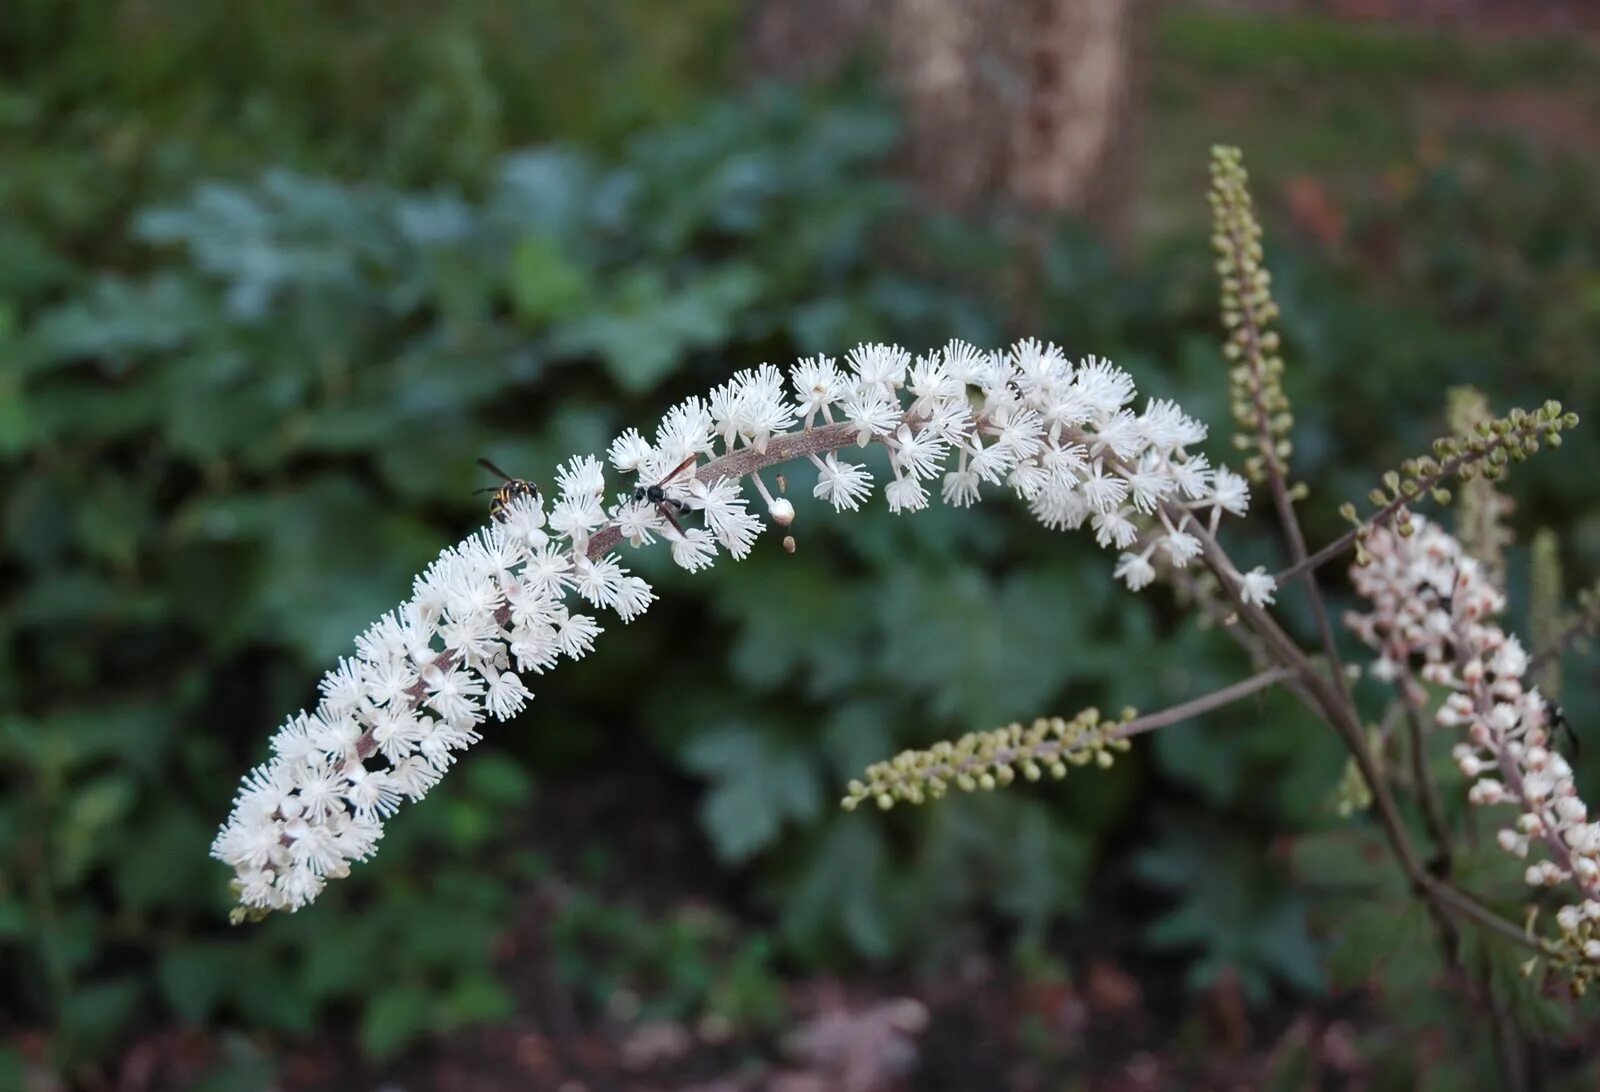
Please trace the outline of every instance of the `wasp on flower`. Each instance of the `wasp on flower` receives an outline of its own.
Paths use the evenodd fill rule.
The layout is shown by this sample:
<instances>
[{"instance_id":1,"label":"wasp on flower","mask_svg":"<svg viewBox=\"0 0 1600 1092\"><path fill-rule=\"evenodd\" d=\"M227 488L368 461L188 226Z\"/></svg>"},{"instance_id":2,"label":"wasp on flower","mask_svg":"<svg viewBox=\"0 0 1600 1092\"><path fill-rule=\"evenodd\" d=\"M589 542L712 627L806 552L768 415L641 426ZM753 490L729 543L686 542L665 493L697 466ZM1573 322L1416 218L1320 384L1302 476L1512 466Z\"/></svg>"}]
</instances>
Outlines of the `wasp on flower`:
<instances>
[{"instance_id":1,"label":"wasp on flower","mask_svg":"<svg viewBox=\"0 0 1600 1092\"><path fill-rule=\"evenodd\" d=\"M537 485L530 481L512 477L487 458L478 458L478 464L503 479L503 484L476 490L479 494L487 492L494 493L490 505L490 514L492 519L498 522L503 521L508 510L514 501L525 498L537 499L539 494Z\"/></svg>"}]
</instances>

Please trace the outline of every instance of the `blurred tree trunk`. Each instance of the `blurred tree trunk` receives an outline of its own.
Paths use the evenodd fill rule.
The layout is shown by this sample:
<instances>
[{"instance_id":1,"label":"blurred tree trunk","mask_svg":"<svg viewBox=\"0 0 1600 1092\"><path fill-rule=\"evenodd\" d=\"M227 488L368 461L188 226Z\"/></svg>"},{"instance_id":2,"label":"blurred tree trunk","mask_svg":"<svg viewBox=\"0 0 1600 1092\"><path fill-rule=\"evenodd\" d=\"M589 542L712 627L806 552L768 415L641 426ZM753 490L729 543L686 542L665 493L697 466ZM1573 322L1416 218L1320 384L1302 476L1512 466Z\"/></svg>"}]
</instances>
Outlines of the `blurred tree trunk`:
<instances>
[{"instance_id":1,"label":"blurred tree trunk","mask_svg":"<svg viewBox=\"0 0 1600 1092\"><path fill-rule=\"evenodd\" d=\"M889 83L903 99L909 122L907 167L924 191L957 208L1005 198L1036 208L1086 214L1116 235L1124 225L1131 178L1140 2L1136 0L752 0L749 28L749 57L755 75L805 80L826 79L847 62L861 56L882 58Z\"/></svg>"}]
</instances>

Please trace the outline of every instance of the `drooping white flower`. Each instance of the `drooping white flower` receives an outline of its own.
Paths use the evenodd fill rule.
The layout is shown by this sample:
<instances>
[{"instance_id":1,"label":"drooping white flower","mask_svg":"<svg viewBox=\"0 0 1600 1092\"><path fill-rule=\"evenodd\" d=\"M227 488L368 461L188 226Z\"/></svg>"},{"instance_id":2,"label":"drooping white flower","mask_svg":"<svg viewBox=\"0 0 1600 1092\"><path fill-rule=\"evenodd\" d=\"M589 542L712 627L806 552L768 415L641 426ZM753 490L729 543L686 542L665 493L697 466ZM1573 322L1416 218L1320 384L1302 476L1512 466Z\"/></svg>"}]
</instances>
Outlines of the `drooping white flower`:
<instances>
[{"instance_id":1,"label":"drooping white flower","mask_svg":"<svg viewBox=\"0 0 1600 1092\"><path fill-rule=\"evenodd\" d=\"M563 590L572 586L573 559L571 553L564 551L556 544L549 544L529 553L522 575L526 587L534 599L559 595Z\"/></svg>"},{"instance_id":2,"label":"drooping white flower","mask_svg":"<svg viewBox=\"0 0 1600 1092\"><path fill-rule=\"evenodd\" d=\"M1089 503L1082 490L1052 485L1040 491L1029 503L1030 510L1041 524L1052 530L1078 530L1092 513Z\"/></svg>"},{"instance_id":3,"label":"drooping white flower","mask_svg":"<svg viewBox=\"0 0 1600 1092\"><path fill-rule=\"evenodd\" d=\"M1121 509L1096 513L1090 521L1095 531L1097 543L1104 547L1113 547L1124 550L1138 538L1138 527Z\"/></svg>"},{"instance_id":4,"label":"drooping white flower","mask_svg":"<svg viewBox=\"0 0 1600 1092\"><path fill-rule=\"evenodd\" d=\"M725 549L737 559L744 557L762 528L759 518L748 512L737 480L720 478L710 483L697 479L690 484L691 503L700 510L707 526Z\"/></svg>"},{"instance_id":5,"label":"drooping white flower","mask_svg":"<svg viewBox=\"0 0 1600 1092\"><path fill-rule=\"evenodd\" d=\"M1245 602L1257 606L1271 605L1275 601L1276 581L1264 568L1259 566L1250 572L1242 575L1240 582L1240 596Z\"/></svg>"},{"instance_id":6,"label":"drooping white flower","mask_svg":"<svg viewBox=\"0 0 1600 1092\"><path fill-rule=\"evenodd\" d=\"M871 494L872 480L870 473L859 465L840 462L834 453L830 452L820 460L816 460L819 470L819 479L813 491L815 496L833 505L836 510L858 510L861 502Z\"/></svg>"},{"instance_id":7,"label":"drooping white flower","mask_svg":"<svg viewBox=\"0 0 1600 1092\"><path fill-rule=\"evenodd\" d=\"M1126 497L1128 489L1126 479L1109 470L1102 461L1097 460L1090 468L1082 483L1083 496L1090 509L1101 512L1110 510L1121 504Z\"/></svg>"},{"instance_id":8,"label":"drooping white flower","mask_svg":"<svg viewBox=\"0 0 1600 1092\"><path fill-rule=\"evenodd\" d=\"M611 557L602 557L594 560L581 555L575 563L575 587L578 593L592 605L608 607L613 605L620 590L627 571Z\"/></svg>"},{"instance_id":9,"label":"drooping white flower","mask_svg":"<svg viewBox=\"0 0 1600 1092\"><path fill-rule=\"evenodd\" d=\"M904 477L892 481L884 490L891 512L897 513L920 510L928 505L928 492L916 478Z\"/></svg>"},{"instance_id":10,"label":"drooping white flower","mask_svg":"<svg viewBox=\"0 0 1600 1092\"><path fill-rule=\"evenodd\" d=\"M1225 467L1218 467L1214 473L1213 482L1212 502L1217 507L1233 515L1242 516L1247 512L1250 494L1247 480Z\"/></svg>"},{"instance_id":11,"label":"drooping white flower","mask_svg":"<svg viewBox=\"0 0 1600 1092\"><path fill-rule=\"evenodd\" d=\"M1007 484L1017 496L1025 500L1031 500L1043 489L1051 483L1051 474L1037 461L1031 460L1019 463L1013 467L1006 480Z\"/></svg>"},{"instance_id":12,"label":"drooping white flower","mask_svg":"<svg viewBox=\"0 0 1600 1092\"><path fill-rule=\"evenodd\" d=\"M655 598L652 588L645 580L637 576L629 575L623 580L614 602L612 608L624 623L630 622L646 611Z\"/></svg>"},{"instance_id":13,"label":"drooping white flower","mask_svg":"<svg viewBox=\"0 0 1600 1092\"><path fill-rule=\"evenodd\" d=\"M688 528L682 537L675 537L671 544L671 551L674 562L691 573L710 567L714 562L716 554L715 538L709 531L702 528Z\"/></svg>"},{"instance_id":14,"label":"drooping white flower","mask_svg":"<svg viewBox=\"0 0 1600 1092\"><path fill-rule=\"evenodd\" d=\"M968 469L947 472L943 479L941 491L943 502L953 507L966 508L977 502L980 495L980 479L975 472Z\"/></svg>"},{"instance_id":15,"label":"drooping white flower","mask_svg":"<svg viewBox=\"0 0 1600 1092\"><path fill-rule=\"evenodd\" d=\"M1119 556L1114 572L1115 577L1124 581L1129 590L1138 592L1155 580L1156 572L1149 559L1149 552L1139 554L1124 553Z\"/></svg>"},{"instance_id":16,"label":"drooping white flower","mask_svg":"<svg viewBox=\"0 0 1600 1092\"><path fill-rule=\"evenodd\" d=\"M557 620L557 641L563 653L571 659L578 659L592 650L594 640L603 630L590 616L562 611L564 616Z\"/></svg>"},{"instance_id":17,"label":"drooping white flower","mask_svg":"<svg viewBox=\"0 0 1600 1092\"><path fill-rule=\"evenodd\" d=\"M1160 544L1174 567L1182 569L1202 553L1202 545L1199 539L1184 531L1173 531L1161 538Z\"/></svg>"}]
</instances>

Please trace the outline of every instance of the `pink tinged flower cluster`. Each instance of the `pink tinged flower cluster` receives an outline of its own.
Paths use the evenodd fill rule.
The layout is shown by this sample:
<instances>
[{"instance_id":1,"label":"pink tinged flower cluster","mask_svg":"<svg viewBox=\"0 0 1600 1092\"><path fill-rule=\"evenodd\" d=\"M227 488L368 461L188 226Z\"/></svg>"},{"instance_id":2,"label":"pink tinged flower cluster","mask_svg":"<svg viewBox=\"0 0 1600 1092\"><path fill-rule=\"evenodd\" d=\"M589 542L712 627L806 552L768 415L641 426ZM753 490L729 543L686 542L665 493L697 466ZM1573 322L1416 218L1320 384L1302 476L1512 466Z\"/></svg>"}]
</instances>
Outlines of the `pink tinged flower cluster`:
<instances>
[{"instance_id":1,"label":"pink tinged flower cluster","mask_svg":"<svg viewBox=\"0 0 1600 1092\"><path fill-rule=\"evenodd\" d=\"M590 558L591 544L603 528L634 549L665 540L675 563L690 572L709 567L722 551L737 559L748 556L765 524L746 505L742 479L714 472L713 460L742 450L765 453L774 438L839 424L858 445L882 444L889 457L885 499L894 513L924 509L936 490L947 505L970 506L986 485L1008 487L1049 529L1091 528L1100 545L1120 551L1115 575L1136 591L1153 580L1155 556L1183 568L1202 552L1196 531L1247 509L1245 480L1192 451L1207 431L1170 401L1152 400L1137 411L1133 378L1103 359L1070 360L1055 346L1025 340L1005 351L984 351L958 341L923 357L886 345L860 345L840 363L824 356L801 360L786 377L772 366L739 372L715 390L672 407L649 436L629 428L610 444L605 462L626 480L613 492L602 459L578 456L556 470L554 496L519 499L494 523L444 552L415 582L412 596L357 639L355 652L325 677L317 709L291 718L272 739L272 757L245 777L212 854L234 868L240 900L247 907L296 910L376 849L386 818L433 787L487 720L514 717L531 696L524 681L588 652L602 629L594 612L607 609L626 622L648 609L655 592L611 554ZM814 495L839 510L856 510L872 496L875 476L864 466L831 449L809 456L818 469ZM1238 577L1247 600L1271 602L1272 579L1261 571ZM784 527L794 518L792 502L772 496L757 482L771 517Z\"/></svg>"},{"instance_id":2,"label":"pink tinged flower cluster","mask_svg":"<svg viewBox=\"0 0 1600 1092\"><path fill-rule=\"evenodd\" d=\"M1556 918L1567 935L1582 933L1585 955L1600 959L1600 824L1590 822L1567 760L1553 746L1547 701L1527 679L1530 660L1516 636L1507 634L1497 621L1507 602L1453 535L1415 515L1409 539L1386 528L1374 528L1365 546L1372 562L1352 569L1352 582L1372 609L1346 617L1350 628L1379 654L1371 669L1375 676L1409 685L1411 675L1449 691L1434 717L1439 726L1459 730L1465 738L1451 752L1459 768L1470 783L1469 800L1478 806L1512 805L1517 818L1496 834L1499 846L1519 859L1529 860L1524 879L1540 888L1572 883L1581 899L1560 909Z\"/></svg>"}]
</instances>

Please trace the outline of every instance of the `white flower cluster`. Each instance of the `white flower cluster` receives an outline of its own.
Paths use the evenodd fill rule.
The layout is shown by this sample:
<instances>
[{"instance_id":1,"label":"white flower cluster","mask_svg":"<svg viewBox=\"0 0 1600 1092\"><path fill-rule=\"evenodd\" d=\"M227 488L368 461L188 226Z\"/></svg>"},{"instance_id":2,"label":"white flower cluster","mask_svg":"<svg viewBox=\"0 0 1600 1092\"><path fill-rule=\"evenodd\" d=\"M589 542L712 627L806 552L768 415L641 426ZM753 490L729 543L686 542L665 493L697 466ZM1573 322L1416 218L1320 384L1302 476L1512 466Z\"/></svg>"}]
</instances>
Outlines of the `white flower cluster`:
<instances>
[{"instance_id":1,"label":"white flower cluster","mask_svg":"<svg viewBox=\"0 0 1600 1092\"><path fill-rule=\"evenodd\" d=\"M1075 365L1056 347L1025 340L1006 352L983 352L959 341L922 358L882 344L858 347L840 364L824 357L802 360L787 378L772 366L741 372L703 398L690 398L667 413L650 440L631 428L609 446L609 462L632 486L608 501L604 468L595 457L574 458L557 471L554 502L536 495L511 498L497 521L445 552L415 582L412 597L356 639L356 652L323 679L317 709L291 717L271 741L272 758L246 776L212 853L235 869L240 902L251 908L296 910L374 851L385 819L432 788L488 717L508 719L531 697L523 678L588 652L601 627L585 610L606 607L627 622L648 608L654 592L607 551L613 542L641 547L666 538L675 563L692 572L710 565L721 548L737 559L747 556L764 523L746 508L742 475L751 474L776 523L794 519L790 501L769 496L757 470L804 453L820 471L814 494L840 510L857 508L873 489L868 469L839 459L837 448L880 442L889 453L888 505L895 513L926 508L935 478L947 504L970 506L983 484L1007 484L1048 528L1092 527L1100 544L1122 550L1115 574L1135 591L1154 579L1154 553L1181 568L1201 553L1200 518L1214 531L1222 513L1244 513L1249 492L1243 478L1186 450L1204 439L1206 429L1167 400L1133 411L1134 385L1128 374L1092 356ZM1247 599L1270 603L1274 582L1260 571L1237 576Z\"/></svg>"},{"instance_id":2,"label":"white flower cluster","mask_svg":"<svg viewBox=\"0 0 1600 1092\"><path fill-rule=\"evenodd\" d=\"M1600 824L1589 822L1569 764L1552 743L1549 705L1536 688L1524 682L1530 659L1517 638L1504 632L1495 619L1505 610L1505 598L1451 534L1420 517L1412 516L1413 534L1407 538L1385 527L1374 528L1365 545L1371 564L1351 569L1355 589L1373 605L1371 612L1346 616L1351 629L1380 654L1372 669L1377 678L1407 682L1406 673L1450 691L1434 716L1439 726L1462 729L1466 738L1452 749L1458 767L1472 783L1468 798L1476 805L1513 804L1519 813L1513 825L1498 832L1498 845L1521 860L1537 841L1547 854L1527 867L1525 881L1541 889L1572 881L1582 894L1582 902L1561 908L1556 917L1564 933L1580 942L1586 956L1600 959Z\"/></svg>"},{"instance_id":3,"label":"white flower cluster","mask_svg":"<svg viewBox=\"0 0 1600 1092\"><path fill-rule=\"evenodd\" d=\"M1150 399L1142 413L1129 408L1136 394L1131 376L1102 359L1089 357L1074 365L1058 347L1026 339L1007 351L985 352L958 341L916 360L899 348L866 345L849 354L843 368L827 357L802 360L791 377L801 421L807 428L839 419L853 429L860 444L877 438L889 449L892 479L884 491L891 511L913 511L929 505L929 484L937 479L943 502L961 508L978 501L981 485L1007 485L1047 528L1076 529L1089 522L1100 545L1120 550L1115 575L1135 591L1153 582L1157 552L1177 568L1185 567L1202 552L1201 540L1192 533L1197 515L1207 515L1213 532L1222 513L1245 514L1250 493L1244 477L1186 450L1204 440L1207 429L1169 400ZM840 509L855 509L871 492L872 477L865 469L829 456L811 456L820 474L815 494ZM1276 586L1263 570L1238 577L1247 599L1269 604ZM1147 517L1150 533L1142 535L1138 517Z\"/></svg>"},{"instance_id":4,"label":"white flower cluster","mask_svg":"<svg viewBox=\"0 0 1600 1092\"><path fill-rule=\"evenodd\" d=\"M329 878L346 876L351 862L372 855L384 823L405 799L418 800L436 784L462 749L479 740L478 726L489 716L504 720L516 714L531 696L522 677L587 653L601 628L593 618L567 605L570 592L591 606L610 608L625 622L645 611L654 597L648 584L608 558L593 561L571 545L600 506L597 491L602 479L596 462L576 459L561 471L562 493L548 519L538 499L520 498L507 507L505 518L443 552L415 581L412 598L384 616L356 640L356 653L324 677L316 711L294 715L271 740L272 759L245 776L227 822L213 844L213 855L234 867L241 904L268 909L296 909L314 899ZM548 534L559 518L571 526L565 543Z\"/></svg>"}]
</instances>

